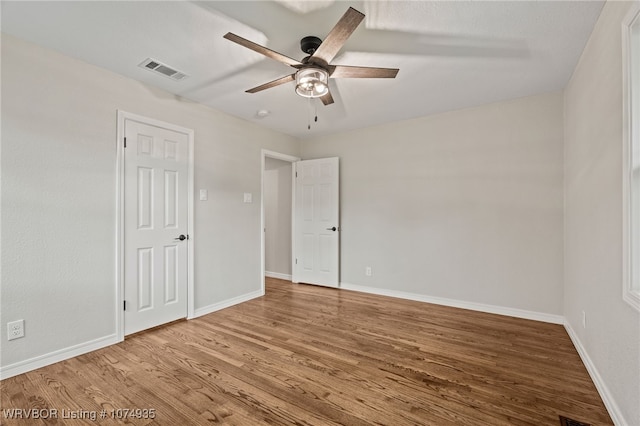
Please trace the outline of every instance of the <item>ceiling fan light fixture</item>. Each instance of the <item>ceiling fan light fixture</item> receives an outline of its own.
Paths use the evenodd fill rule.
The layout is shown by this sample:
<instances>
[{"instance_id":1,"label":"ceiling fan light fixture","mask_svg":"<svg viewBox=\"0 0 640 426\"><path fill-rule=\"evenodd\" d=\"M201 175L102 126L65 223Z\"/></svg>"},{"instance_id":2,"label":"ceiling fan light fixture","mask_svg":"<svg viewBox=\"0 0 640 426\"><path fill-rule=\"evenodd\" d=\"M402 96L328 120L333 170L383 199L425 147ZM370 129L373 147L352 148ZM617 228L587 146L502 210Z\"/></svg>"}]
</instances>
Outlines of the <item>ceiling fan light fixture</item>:
<instances>
[{"instance_id":1,"label":"ceiling fan light fixture","mask_svg":"<svg viewBox=\"0 0 640 426\"><path fill-rule=\"evenodd\" d=\"M329 77L328 72L323 69L314 67L309 67L297 71L295 76L296 82L296 93L302 97L311 98L316 98L321 97L328 93L329 90L328 85L328 79Z\"/></svg>"}]
</instances>

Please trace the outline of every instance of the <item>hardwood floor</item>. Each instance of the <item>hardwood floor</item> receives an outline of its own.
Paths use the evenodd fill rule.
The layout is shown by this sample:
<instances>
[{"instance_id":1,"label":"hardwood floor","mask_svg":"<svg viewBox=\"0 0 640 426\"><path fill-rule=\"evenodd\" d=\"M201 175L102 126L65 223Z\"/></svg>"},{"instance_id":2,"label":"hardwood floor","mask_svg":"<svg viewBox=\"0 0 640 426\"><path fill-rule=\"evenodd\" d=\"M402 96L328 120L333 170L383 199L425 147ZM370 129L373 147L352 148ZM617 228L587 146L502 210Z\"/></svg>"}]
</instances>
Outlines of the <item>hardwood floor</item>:
<instances>
[{"instance_id":1,"label":"hardwood floor","mask_svg":"<svg viewBox=\"0 0 640 426\"><path fill-rule=\"evenodd\" d=\"M592 425L613 424L563 326L391 298L267 279L267 296L193 320L175 323L127 338L123 343L1 381L2 424L115 424L126 413L130 424L185 425L215 424L236 425L488 425L559 425L559 414ZM5 410L12 409L57 409L58 420L7 420ZM62 414L88 417L92 412L98 416L95 422L89 419L62 419ZM129 409L154 409L150 412L125 412ZM107 419L99 419L103 409Z\"/></svg>"}]
</instances>

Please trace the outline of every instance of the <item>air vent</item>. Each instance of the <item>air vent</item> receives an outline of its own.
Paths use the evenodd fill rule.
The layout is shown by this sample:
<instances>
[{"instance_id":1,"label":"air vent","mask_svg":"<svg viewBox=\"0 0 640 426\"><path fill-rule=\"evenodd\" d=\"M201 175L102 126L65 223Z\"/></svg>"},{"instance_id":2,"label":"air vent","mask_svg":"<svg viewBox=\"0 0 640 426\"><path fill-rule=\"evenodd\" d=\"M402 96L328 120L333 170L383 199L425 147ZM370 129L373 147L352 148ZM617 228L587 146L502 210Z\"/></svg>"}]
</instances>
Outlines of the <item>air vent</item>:
<instances>
[{"instance_id":1,"label":"air vent","mask_svg":"<svg viewBox=\"0 0 640 426\"><path fill-rule=\"evenodd\" d=\"M559 416L561 426L590 426L590 424L581 422L573 419L568 418L563 416Z\"/></svg>"},{"instance_id":2,"label":"air vent","mask_svg":"<svg viewBox=\"0 0 640 426\"><path fill-rule=\"evenodd\" d=\"M171 67L156 60L148 58L138 65L141 67L150 70L170 78L174 80L179 81L187 77L185 73L178 71Z\"/></svg>"}]
</instances>

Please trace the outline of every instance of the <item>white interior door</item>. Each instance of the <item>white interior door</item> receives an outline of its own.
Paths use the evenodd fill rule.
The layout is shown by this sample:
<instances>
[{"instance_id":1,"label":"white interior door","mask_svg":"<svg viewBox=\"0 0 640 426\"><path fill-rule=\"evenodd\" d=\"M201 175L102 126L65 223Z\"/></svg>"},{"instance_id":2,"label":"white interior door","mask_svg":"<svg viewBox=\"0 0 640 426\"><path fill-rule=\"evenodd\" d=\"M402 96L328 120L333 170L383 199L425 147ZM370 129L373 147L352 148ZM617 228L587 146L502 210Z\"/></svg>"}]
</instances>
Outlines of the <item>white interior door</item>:
<instances>
[{"instance_id":1,"label":"white interior door","mask_svg":"<svg viewBox=\"0 0 640 426\"><path fill-rule=\"evenodd\" d=\"M187 317L188 243L188 195L189 141L187 134L126 118L124 125L126 144L124 159L124 294L125 301L124 332L129 334L182 318Z\"/></svg>"},{"instance_id":2,"label":"white interior door","mask_svg":"<svg viewBox=\"0 0 640 426\"><path fill-rule=\"evenodd\" d=\"M295 180L294 231L294 252L293 281L335 287L339 287L339 158L331 158L301 161L294 163L296 174Z\"/></svg>"}]
</instances>

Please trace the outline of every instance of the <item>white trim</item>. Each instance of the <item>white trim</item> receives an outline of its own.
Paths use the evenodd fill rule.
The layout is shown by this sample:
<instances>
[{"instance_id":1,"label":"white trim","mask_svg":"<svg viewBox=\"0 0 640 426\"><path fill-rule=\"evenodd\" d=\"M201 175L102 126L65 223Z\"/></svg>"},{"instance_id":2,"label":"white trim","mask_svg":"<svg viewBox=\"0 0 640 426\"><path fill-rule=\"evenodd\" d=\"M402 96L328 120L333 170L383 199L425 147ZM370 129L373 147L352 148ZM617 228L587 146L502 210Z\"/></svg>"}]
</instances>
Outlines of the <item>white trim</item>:
<instances>
[{"instance_id":1,"label":"white trim","mask_svg":"<svg viewBox=\"0 0 640 426\"><path fill-rule=\"evenodd\" d=\"M558 315L526 310L478 303L438 297L406 292L357 285L341 282L340 287L341 289L361 292L404 299L435 304L452 307L466 309L483 312L550 323L557 324L564 324L564 316Z\"/></svg>"},{"instance_id":2,"label":"white trim","mask_svg":"<svg viewBox=\"0 0 640 426\"><path fill-rule=\"evenodd\" d=\"M296 234L295 236L296 222L296 205L297 199L296 194L296 190L297 170L298 162L293 162L291 172L292 176L291 213L291 262L292 274L291 281L294 283L300 283L296 276L297 255Z\"/></svg>"},{"instance_id":3,"label":"white trim","mask_svg":"<svg viewBox=\"0 0 640 426\"><path fill-rule=\"evenodd\" d=\"M124 136L124 122L126 113L117 110L117 117L116 156L116 198L115 202L116 210L116 216L115 273L116 282L115 285L115 329L118 341L124 341L124 312L123 308L124 288L124 148L123 144Z\"/></svg>"},{"instance_id":4,"label":"white trim","mask_svg":"<svg viewBox=\"0 0 640 426\"><path fill-rule=\"evenodd\" d=\"M120 340L116 334L107 336L58 350L29 359L11 364L0 368L0 380L2 380L40 368L103 348L118 343Z\"/></svg>"},{"instance_id":5,"label":"white trim","mask_svg":"<svg viewBox=\"0 0 640 426\"><path fill-rule=\"evenodd\" d=\"M220 302L200 308L196 308L193 318L199 317L208 314L245 302L256 298L264 296L264 291L257 290L253 292L242 295Z\"/></svg>"},{"instance_id":6,"label":"white trim","mask_svg":"<svg viewBox=\"0 0 640 426\"><path fill-rule=\"evenodd\" d=\"M188 172L187 192L188 214L188 222L187 226L189 238L187 241L188 251L187 271L188 275L187 288L187 319L193 318L195 314L195 269L194 265L195 253L195 248L194 239L196 238L195 233L195 151L195 137L194 130L190 129L184 129L188 131L189 147Z\"/></svg>"},{"instance_id":7,"label":"white trim","mask_svg":"<svg viewBox=\"0 0 640 426\"><path fill-rule=\"evenodd\" d=\"M125 120L137 121L142 123L167 129L187 135L189 147L187 194L188 210L188 224L187 228L189 237L188 248L187 272L188 276L187 289L187 319L195 318L194 250L194 131L177 125L123 111L117 109L116 172L116 281L115 300L117 341L123 341L125 335L123 302L124 298L124 149L123 145L125 126Z\"/></svg>"},{"instance_id":8,"label":"white trim","mask_svg":"<svg viewBox=\"0 0 640 426\"><path fill-rule=\"evenodd\" d=\"M598 392L612 420L615 425L627 425L630 424L626 422L622 413L615 401L609 390L594 364L588 355L580 340L568 321L565 319L563 324L572 342L578 353L590 376L595 385Z\"/></svg>"},{"instance_id":9,"label":"white trim","mask_svg":"<svg viewBox=\"0 0 640 426\"><path fill-rule=\"evenodd\" d=\"M633 109L639 107L633 103L631 92L640 89L632 87L632 76L634 72L632 68L632 26L640 24L640 2L635 1L631 6L621 25L622 29L623 111L623 134L622 159L623 169L622 177L623 201L623 233L622 237L623 243L623 259L622 268L623 276L622 285L623 299L637 310L640 310L640 291L634 288L634 281L638 279L635 275L640 274L638 260L634 263L633 259L639 257L632 247L639 242L634 243L632 235L636 234L635 226L632 222L632 173L634 165L632 156L636 155L633 150L634 143L640 145L637 140L638 136L636 132L640 132L640 122L637 117L639 112ZM640 55L637 51L635 55Z\"/></svg>"},{"instance_id":10,"label":"white trim","mask_svg":"<svg viewBox=\"0 0 640 426\"><path fill-rule=\"evenodd\" d=\"M267 277L285 280L290 281L292 280L292 275L288 274L279 273L277 272L265 271L265 276Z\"/></svg>"},{"instance_id":11,"label":"white trim","mask_svg":"<svg viewBox=\"0 0 640 426\"><path fill-rule=\"evenodd\" d=\"M264 149L261 149L261 181L260 208L261 222L260 231L261 249L260 258L261 266L260 270L261 275L260 278L262 295L265 293L265 275L266 271L265 260L265 232L264 197L264 182L265 162L267 157L292 163L292 176L294 176L295 167L293 165L301 158L281 153ZM295 182L294 178L292 181L292 230L294 225L293 208L295 204L295 192L293 189ZM292 235L292 269L294 266L293 262L295 250L293 234Z\"/></svg>"}]
</instances>

